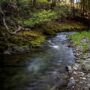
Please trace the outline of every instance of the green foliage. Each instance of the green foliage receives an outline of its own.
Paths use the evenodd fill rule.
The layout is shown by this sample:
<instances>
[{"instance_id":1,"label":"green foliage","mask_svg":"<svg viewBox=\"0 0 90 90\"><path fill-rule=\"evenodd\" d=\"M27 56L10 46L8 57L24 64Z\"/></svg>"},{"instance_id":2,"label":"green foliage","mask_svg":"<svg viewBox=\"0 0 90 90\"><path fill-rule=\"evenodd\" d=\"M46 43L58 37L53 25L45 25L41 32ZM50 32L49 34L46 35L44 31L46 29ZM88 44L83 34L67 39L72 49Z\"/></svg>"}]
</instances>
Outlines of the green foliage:
<instances>
[{"instance_id":1,"label":"green foliage","mask_svg":"<svg viewBox=\"0 0 90 90\"><path fill-rule=\"evenodd\" d=\"M31 41L31 44L33 47L41 45L44 41L45 43L45 37L43 36L39 36L39 37L34 39L34 40Z\"/></svg>"},{"instance_id":2,"label":"green foliage","mask_svg":"<svg viewBox=\"0 0 90 90\"><path fill-rule=\"evenodd\" d=\"M2 7L6 4L10 3L10 1L8 0L0 0L0 4Z\"/></svg>"},{"instance_id":3,"label":"green foliage","mask_svg":"<svg viewBox=\"0 0 90 90\"><path fill-rule=\"evenodd\" d=\"M83 51L84 51L88 50L90 41L90 31L88 32L84 31L86 32L78 32L72 35L70 35L70 39L73 41L76 46L82 46L83 47ZM89 41L83 41L84 39L87 40Z\"/></svg>"},{"instance_id":4,"label":"green foliage","mask_svg":"<svg viewBox=\"0 0 90 90\"><path fill-rule=\"evenodd\" d=\"M38 2L42 2L47 3L49 1L47 0L38 0Z\"/></svg>"},{"instance_id":5,"label":"green foliage","mask_svg":"<svg viewBox=\"0 0 90 90\"><path fill-rule=\"evenodd\" d=\"M54 35L58 32L65 31L74 31L79 30L77 31L85 29L87 27L82 24L78 22L67 21L65 22L59 23L56 21L51 21L46 23L45 23L41 25L42 31L43 32L46 34L50 35Z\"/></svg>"},{"instance_id":6,"label":"green foliage","mask_svg":"<svg viewBox=\"0 0 90 90\"><path fill-rule=\"evenodd\" d=\"M67 6L60 6L62 7L58 7L53 10L43 10L36 12L32 14L32 17L27 20L24 20L24 25L27 26L34 27L35 25L39 25L45 22L51 21L57 19L62 19L66 18L69 14L70 12L70 8Z\"/></svg>"},{"instance_id":7,"label":"green foliage","mask_svg":"<svg viewBox=\"0 0 90 90\"><path fill-rule=\"evenodd\" d=\"M45 36L41 33L36 31L22 31L24 32L20 32L15 36L11 39L11 41L12 43L17 45L20 46L25 46L30 45L34 47L37 46L41 45L45 40Z\"/></svg>"},{"instance_id":8,"label":"green foliage","mask_svg":"<svg viewBox=\"0 0 90 90\"><path fill-rule=\"evenodd\" d=\"M78 32L73 35L70 36L70 38L74 41L76 45L80 45L81 44L81 40L85 38L86 38L90 39L90 32L85 32L87 31L83 32Z\"/></svg>"},{"instance_id":9,"label":"green foliage","mask_svg":"<svg viewBox=\"0 0 90 90\"><path fill-rule=\"evenodd\" d=\"M29 19L24 21L24 25L27 26L31 26L32 27L38 24L38 25L44 23L42 22L50 21L56 19L57 19L57 13L54 11L48 10L44 10L37 13L35 13L31 16L33 17Z\"/></svg>"},{"instance_id":10,"label":"green foliage","mask_svg":"<svg viewBox=\"0 0 90 90\"><path fill-rule=\"evenodd\" d=\"M61 18L63 19L69 15L70 15L71 10L69 6L62 5L60 6L55 8L55 10L58 14L57 15Z\"/></svg>"}]
</instances>

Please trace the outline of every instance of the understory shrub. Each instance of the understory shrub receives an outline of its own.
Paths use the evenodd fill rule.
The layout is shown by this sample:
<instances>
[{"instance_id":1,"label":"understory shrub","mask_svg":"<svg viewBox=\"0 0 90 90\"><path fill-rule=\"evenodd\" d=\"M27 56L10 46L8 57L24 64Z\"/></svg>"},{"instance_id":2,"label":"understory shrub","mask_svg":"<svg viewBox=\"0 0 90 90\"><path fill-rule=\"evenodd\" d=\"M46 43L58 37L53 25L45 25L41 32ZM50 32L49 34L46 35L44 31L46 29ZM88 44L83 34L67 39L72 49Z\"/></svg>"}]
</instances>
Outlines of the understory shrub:
<instances>
[{"instance_id":1,"label":"understory shrub","mask_svg":"<svg viewBox=\"0 0 90 90\"><path fill-rule=\"evenodd\" d=\"M51 10L44 10L37 13L35 13L31 16L33 17L27 20L24 20L24 25L27 26L33 27L33 26L41 24L44 22L45 22L57 19L58 17L56 12Z\"/></svg>"}]
</instances>

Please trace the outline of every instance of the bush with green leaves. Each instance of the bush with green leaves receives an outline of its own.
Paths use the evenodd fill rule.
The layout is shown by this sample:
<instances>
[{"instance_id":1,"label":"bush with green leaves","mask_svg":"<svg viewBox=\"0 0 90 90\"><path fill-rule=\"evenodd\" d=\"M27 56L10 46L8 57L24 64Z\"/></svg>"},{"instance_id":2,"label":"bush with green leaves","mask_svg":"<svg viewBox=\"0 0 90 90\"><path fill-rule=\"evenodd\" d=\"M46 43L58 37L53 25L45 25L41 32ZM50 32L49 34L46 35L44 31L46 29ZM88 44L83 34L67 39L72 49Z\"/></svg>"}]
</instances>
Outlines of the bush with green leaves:
<instances>
[{"instance_id":1,"label":"bush with green leaves","mask_svg":"<svg viewBox=\"0 0 90 90\"><path fill-rule=\"evenodd\" d=\"M51 10L44 10L33 14L32 16L33 17L27 20L24 20L24 25L27 26L33 27L33 26L41 24L44 22L45 22L57 19L58 17L56 12Z\"/></svg>"},{"instance_id":2,"label":"bush with green leaves","mask_svg":"<svg viewBox=\"0 0 90 90\"><path fill-rule=\"evenodd\" d=\"M57 7L56 6L55 10L57 13L59 18L65 19L63 18L68 17L69 14L70 16L71 10L69 6L62 5Z\"/></svg>"}]
</instances>

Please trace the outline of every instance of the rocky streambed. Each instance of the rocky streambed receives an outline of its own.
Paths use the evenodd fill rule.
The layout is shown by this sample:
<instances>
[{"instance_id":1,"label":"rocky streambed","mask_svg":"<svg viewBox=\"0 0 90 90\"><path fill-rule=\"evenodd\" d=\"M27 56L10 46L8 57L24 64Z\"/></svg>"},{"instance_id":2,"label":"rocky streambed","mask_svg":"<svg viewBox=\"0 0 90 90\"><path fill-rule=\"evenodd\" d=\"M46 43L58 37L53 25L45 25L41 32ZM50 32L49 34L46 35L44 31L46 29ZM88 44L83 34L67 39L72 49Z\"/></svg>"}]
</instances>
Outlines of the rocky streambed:
<instances>
[{"instance_id":1,"label":"rocky streambed","mask_svg":"<svg viewBox=\"0 0 90 90\"><path fill-rule=\"evenodd\" d=\"M76 63L72 66L68 66L68 69L70 77L68 85L67 90L90 90L90 49L89 48L84 52L83 53L82 45L76 46L71 42L70 46L71 45L72 48L73 46L74 57L75 55ZM82 39L83 43L87 43L89 46L90 44L89 38L87 41L87 38L85 39L86 38Z\"/></svg>"}]
</instances>

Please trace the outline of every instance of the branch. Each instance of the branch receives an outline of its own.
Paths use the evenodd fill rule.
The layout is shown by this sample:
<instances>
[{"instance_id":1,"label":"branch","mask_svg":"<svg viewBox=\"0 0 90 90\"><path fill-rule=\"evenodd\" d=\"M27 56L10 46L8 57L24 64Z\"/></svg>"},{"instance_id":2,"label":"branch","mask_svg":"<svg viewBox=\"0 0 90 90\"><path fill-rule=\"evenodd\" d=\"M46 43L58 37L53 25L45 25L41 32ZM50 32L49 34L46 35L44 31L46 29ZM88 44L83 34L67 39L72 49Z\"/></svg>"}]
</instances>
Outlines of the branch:
<instances>
[{"instance_id":1,"label":"branch","mask_svg":"<svg viewBox=\"0 0 90 90\"><path fill-rule=\"evenodd\" d=\"M12 34L16 34L17 33L23 29L21 26L19 26L16 31L12 32Z\"/></svg>"},{"instance_id":2,"label":"branch","mask_svg":"<svg viewBox=\"0 0 90 90\"><path fill-rule=\"evenodd\" d=\"M2 15L2 17L3 23L6 29L9 30L9 27L7 25L4 12L3 11L1 5L0 6L0 12Z\"/></svg>"},{"instance_id":3,"label":"branch","mask_svg":"<svg viewBox=\"0 0 90 90\"><path fill-rule=\"evenodd\" d=\"M4 25L6 29L9 34L13 35L20 31L21 31L22 27L20 26L18 27L16 31L12 32L9 31L9 27L7 25L4 12L3 11L1 5L0 6L0 12L2 15L2 20Z\"/></svg>"}]
</instances>

